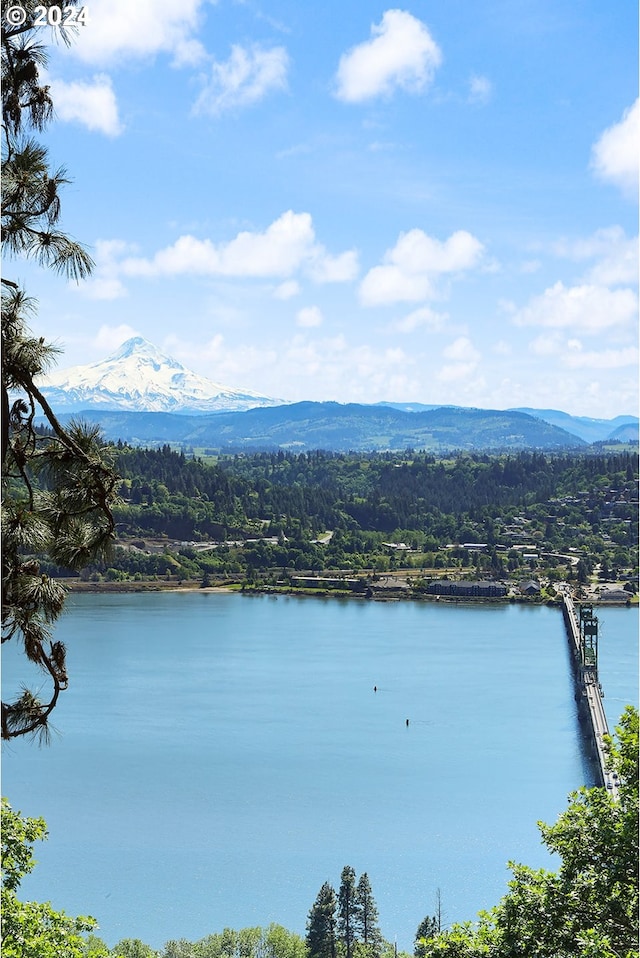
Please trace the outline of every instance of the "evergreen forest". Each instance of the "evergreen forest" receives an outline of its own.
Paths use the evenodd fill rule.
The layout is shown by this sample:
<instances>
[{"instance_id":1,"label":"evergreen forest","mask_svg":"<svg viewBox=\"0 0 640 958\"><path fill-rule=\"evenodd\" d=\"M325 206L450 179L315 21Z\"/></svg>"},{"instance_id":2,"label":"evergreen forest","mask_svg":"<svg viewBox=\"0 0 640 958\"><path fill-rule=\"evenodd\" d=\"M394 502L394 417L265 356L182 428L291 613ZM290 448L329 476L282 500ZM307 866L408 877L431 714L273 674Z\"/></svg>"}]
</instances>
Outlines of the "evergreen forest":
<instances>
[{"instance_id":1,"label":"evergreen forest","mask_svg":"<svg viewBox=\"0 0 640 958\"><path fill-rule=\"evenodd\" d=\"M520 453L509 455L462 454L445 458L409 451L402 454L260 453L215 458L189 457L166 446L158 449L134 448L120 442L107 450L119 479L119 502L113 509L117 532L116 547L109 561L91 565L81 576L94 581L164 580L209 582L227 578L246 583L290 584L292 574L341 570L373 574L408 569L415 577L444 575L510 577L543 576L552 584L563 579L586 585L592 578L634 583L638 565L638 456L629 450L566 454Z\"/></svg>"}]
</instances>

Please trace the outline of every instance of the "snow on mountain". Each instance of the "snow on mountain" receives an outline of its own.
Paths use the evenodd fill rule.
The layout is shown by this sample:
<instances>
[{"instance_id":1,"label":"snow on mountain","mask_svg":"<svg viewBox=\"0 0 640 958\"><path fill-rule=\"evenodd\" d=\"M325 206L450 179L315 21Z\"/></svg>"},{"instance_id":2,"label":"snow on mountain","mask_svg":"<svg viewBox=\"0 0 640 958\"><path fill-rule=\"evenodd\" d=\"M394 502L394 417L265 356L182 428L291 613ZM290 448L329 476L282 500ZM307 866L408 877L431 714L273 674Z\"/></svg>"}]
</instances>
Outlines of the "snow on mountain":
<instances>
[{"instance_id":1,"label":"snow on mountain","mask_svg":"<svg viewBox=\"0 0 640 958\"><path fill-rule=\"evenodd\" d=\"M263 396L248 390L237 390L220 384L194 373L141 337L134 337L122 344L118 350L104 360L96 363L56 370L40 380L41 391L56 411L69 412L85 409L176 412L191 413L197 412L242 411L257 407L281 405L284 401Z\"/></svg>"}]
</instances>

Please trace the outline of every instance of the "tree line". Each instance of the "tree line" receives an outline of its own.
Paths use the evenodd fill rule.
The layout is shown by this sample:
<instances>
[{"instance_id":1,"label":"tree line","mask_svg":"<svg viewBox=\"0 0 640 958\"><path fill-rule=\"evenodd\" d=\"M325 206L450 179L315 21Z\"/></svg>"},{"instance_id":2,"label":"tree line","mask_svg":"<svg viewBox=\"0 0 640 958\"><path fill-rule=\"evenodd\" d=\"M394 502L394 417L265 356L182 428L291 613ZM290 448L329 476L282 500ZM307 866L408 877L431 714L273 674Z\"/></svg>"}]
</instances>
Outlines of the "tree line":
<instances>
[{"instance_id":1,"label":"tree line","mask_svg":"<svg viewBox=\"0 0 640 958\"><path fill-rule=\"evenodd\" d=\"M110 565L91 569L91 575L110 571L108 578L171 576L188 579L219 574L250 576L272 570L371 569L382 572L400 566L419 569L452 567L499 576L517 573L526 566L513 534L525 534L550 556L544 564L559 579L577 571L584 581L599 562L605 575L627 569L630 578L637 565L637 454L627 451L605 454L549 454L524 452L514 455L459 455L441 459L423 454L261 453L223 457L213 462L188 457L166 445L156 450L133 448L121 442L110 450L118 474L121 502L113 508L120 544L140 543L140 549L119 550ZM161 556L144 548L146 538L177 541ZM584 564L576 571L561 558L573 549ZM462 547L470 541L487 544L484 553L471 554ZM215 552L195 548L199 542L217 543ZM404 556L387 547L388 542L406 545Z\"/></svg>"}]
</instances>

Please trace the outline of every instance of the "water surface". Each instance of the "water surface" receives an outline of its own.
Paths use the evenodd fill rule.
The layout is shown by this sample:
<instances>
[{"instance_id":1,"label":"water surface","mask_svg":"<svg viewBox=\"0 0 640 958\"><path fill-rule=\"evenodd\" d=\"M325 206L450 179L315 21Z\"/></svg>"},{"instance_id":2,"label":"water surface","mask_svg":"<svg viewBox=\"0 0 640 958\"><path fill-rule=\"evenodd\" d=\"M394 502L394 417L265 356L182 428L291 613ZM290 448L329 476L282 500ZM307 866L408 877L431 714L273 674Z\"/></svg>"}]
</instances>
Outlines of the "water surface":
<instances>
[{"instance_id":1,"label":"water surface","mask_svg":"<svg viewBox=\"0 0 640 958\"><path fill-rule=\"evenodd\" d=\"M110 946L122 937L138 937L157 948L170 938L198 938L220 929L278 922L301 934L318 889L326 879L337 886L343 864L369 873L384 936L411 952L416 926L434 907L435 890L440 887L446 920L463 920L496 903L507 887L509 858L538 867L555 865L539 842L536 820L554 821L572 790L594 779L578 731L567 643L560 611L544 607L387 603L205 593L159 593L150 595L85 595L73 597L57 632L67 645L72 683L55 712L56 735L49 749L16 742L3 752L3 791L16 809L46 818L51 838L38 848L39 865L23 886L24 896L49 900L73 914L93 914ZM616 722L627 700L637 702L637 613L624 609L603 609L600 657L609 721ZM5 657L4 685L18 683L19 657L9 648Z\"/></svg>"}]
</instances>

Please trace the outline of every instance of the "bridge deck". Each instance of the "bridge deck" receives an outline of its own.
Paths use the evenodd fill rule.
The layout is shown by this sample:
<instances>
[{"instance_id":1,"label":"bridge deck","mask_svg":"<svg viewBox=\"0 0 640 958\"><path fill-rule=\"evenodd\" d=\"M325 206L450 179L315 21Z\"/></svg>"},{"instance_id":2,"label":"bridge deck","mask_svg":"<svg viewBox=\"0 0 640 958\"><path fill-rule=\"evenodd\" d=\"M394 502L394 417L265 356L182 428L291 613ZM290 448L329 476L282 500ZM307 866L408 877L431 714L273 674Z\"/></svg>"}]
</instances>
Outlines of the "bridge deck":
<instances>
[{"instance_id":1,"label":"bridge deck","mask_svg":"<svg viewBox=\"0 0 640 958\"><path fill-rule=\"evenodd\" d=\"M585 713L600 772L601 783L614 798L618 799L618 787L616 778L606 767L606 752L602 736L609 735L608 725L602 702L602 694L596 671L588 666L584 667L581 660L581 645L578 619L572 599L564 592L563 599L569 641L574 657L576 682L581 700L585 707Z\"/></svg>"}]
</instances>

